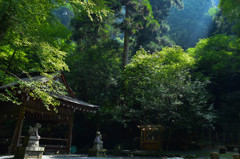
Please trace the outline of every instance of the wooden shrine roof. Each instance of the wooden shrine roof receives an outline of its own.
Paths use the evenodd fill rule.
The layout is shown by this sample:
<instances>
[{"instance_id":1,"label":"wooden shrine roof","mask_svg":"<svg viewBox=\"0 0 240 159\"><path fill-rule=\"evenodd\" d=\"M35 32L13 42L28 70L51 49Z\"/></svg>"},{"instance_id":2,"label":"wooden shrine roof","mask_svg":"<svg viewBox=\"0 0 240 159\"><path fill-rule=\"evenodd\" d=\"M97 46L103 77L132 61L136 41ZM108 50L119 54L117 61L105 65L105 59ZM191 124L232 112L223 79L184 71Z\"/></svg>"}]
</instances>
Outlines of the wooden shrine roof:
<instances>
[{"instance_id":1,"label":"wooden shrine roof","mask_svg":"<svg viewBox=\"0 0 240 159\"><path fill-rule=\"evenodd\" d=\"M77 109L77 111L88 112L96 113L96 112L99 108L99 106L88 103L80 100L76 98L74 93L71 89L66 81L66 79L64 74L63 72L56 76L52 78L64 84L67 89L68 95L57 95L57 99L61 102L60 106L65 108L70 109L75 112ZM43 82L43 83L48 81L48 78L44 76L40 75L39 75L28 78L21 78L21 80L26 81L38 81ZM0 87L0 90L3 90L19 84L15 83L10 83L12 84L5 85ZM27 100L29 101L29 97Z\"/></svg>"},{"instance_id":2,"label":"wooden shrine roof","mask_svg":"<svg viewBox=\"0 0 240 159\"><path fill-rule=\"evenodd\" d=\"M89 104L89 103L76 99L66 96L58 96L58 100L59 99L63 101L71 103L77 105L86 106L87 109L87 106L90 110L92 108L93 111L94 109L100 107L92 104Z\"/></svg>"}]
</instances>

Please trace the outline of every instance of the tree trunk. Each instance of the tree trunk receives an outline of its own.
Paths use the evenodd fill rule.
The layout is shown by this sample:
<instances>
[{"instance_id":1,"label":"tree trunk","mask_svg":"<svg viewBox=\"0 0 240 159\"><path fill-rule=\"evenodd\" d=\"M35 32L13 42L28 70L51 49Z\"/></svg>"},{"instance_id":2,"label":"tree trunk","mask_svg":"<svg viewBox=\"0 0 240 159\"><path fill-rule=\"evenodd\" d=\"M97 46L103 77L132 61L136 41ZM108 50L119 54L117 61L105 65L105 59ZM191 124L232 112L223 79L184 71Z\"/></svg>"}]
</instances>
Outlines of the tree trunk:
<instances>
[{"instance_id":1,"label":"tree trunk","mask_svg":"<svg viewBox=\"0 0 240 159\"><path fill-rule=\"evenodd\" d=\"M128 63L129 46L129 40L130 34L129 29L127 25L128 24L125 24L126 26L124 33L124 45L123 60L123 71L125 67ZM129 12L128 5L126 5L126 18L127 20L130 16Z\"/></svg>"},{"instance_id":2,"label":"tree trunk","mask_svg":"<svg viewBox=\"0 0 240 159\"><path fill-rule=\"evenodd\" d=\"M124 40L124 45L123 60L123 70L128 63L128 59L129 49L129 31L127 30L125 31Z\"/></svg>"}]
</instances>

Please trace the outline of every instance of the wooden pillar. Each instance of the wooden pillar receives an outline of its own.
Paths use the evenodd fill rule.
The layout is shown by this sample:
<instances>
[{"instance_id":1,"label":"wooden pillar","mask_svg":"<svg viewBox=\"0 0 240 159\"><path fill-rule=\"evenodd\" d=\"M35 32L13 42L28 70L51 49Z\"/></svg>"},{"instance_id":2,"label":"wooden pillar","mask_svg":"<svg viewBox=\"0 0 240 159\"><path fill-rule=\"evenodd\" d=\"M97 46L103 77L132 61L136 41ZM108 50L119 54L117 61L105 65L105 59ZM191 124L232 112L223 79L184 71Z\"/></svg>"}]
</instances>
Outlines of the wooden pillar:
<instances>
[{"instance_id":1,"label":"wooden pillar","mask_svg":"<svg viewBox=\"0 0 240 159\"><path fill-rule=\"evenodd\" d=\"M23 123L24 118L25 114L25 110L23 107L19 114L15 129L14 134L12 138L11 144L8 151L8 154L14 152L14 151L19 144L21 134Z\"/></svg>"},{"instance_id":2,"label":"wooden pillar","mask_svg":"<svg viewBox=\"0 0 240 159\"><path fill-rule=\"evenodd\" d=\"M140 144L140 149L142 150L143 137L143 131L141 127L141 131Z\"/></svg>"},{"instance_id":3,"label":"wooden pillar","mask_svg":"<svg viewBox=\"0 0 240 159\"><path fill-rule=\"evenodd\" d=\"M70 120L68 124L69 128L68 135L68 144L67 142L68 151L69 155L71 153L71 149L72 139L73 123L73 114L70 118Z\"/></svg>"}]
</instances>

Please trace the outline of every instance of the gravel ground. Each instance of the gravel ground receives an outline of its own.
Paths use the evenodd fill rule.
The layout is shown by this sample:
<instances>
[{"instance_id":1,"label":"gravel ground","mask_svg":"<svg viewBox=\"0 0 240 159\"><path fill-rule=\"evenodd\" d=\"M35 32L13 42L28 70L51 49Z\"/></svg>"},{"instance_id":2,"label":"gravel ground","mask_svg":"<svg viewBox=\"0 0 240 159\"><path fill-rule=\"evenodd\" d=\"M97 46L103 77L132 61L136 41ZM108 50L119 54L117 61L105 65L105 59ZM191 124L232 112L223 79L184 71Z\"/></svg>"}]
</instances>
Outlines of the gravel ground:
<instances>
[{"instance_id":1,"label":"gravel ground","mask_svg":"<svg viewBox=\"0 0 240 159\"><path fill-rule=\"evenodd\" d=\"M106 157L102 158L98 157L87 157L86 153L85 155L76 154L78 155L71 154L73 155L43 155L42 159L162 159L162 157L127 157ZM208 151L204 150L206 151L187 152L183 153L182 156L187 159L210 159L210 152L214 152L212 149L212 151ZM222 154L220 155L220 159L232 159L232 155L237 153L235 152L227 152L226 154ZM0 156L0 159L12 159L15 157L11 156ZM168 159L182 159L184 158L176 157L173 157L169 158L165 158ZM193 153L195 157L187 157L192 155L193 155ZM216 152L218 151L214 151Z\"/></svg>"},{"instance_id":2,"label":"gravel ground","mask_svg":"<svg viewBox=\"0 0 240 159\"><path fill-rule=\"evenodd\" d=\"M106 157L102 158L98 157L86 157L78 155L43 155L42 159L163 159L160 157L156 158L148 157ZM13 156L0 156L0 159L13 159ZM181 159L179 158L174 158L177 159Z\"/></svg>"}]
</instances>

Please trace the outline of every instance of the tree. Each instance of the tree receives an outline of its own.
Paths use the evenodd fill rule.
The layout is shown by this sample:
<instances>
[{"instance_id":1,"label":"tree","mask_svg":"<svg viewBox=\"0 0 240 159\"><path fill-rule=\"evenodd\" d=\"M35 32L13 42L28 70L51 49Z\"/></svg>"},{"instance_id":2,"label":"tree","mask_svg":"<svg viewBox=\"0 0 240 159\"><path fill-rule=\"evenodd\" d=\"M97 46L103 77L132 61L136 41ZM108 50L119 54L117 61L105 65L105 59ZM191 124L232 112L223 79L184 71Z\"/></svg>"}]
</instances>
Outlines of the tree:
<instances>
[{"instance_id":1,"label":"tree","mask_svg":"<svg viewBox=\"0 0 240 159\"><path fill-rule=\"evenodd\" d=\"M118 84L120 76L121 71L119 69L120 67L119 62L121 62L119 53L122 51L121 45L115 38L118 33L117 29L113 28L115 18L113 14L109 14L101 20L96 17L98 16L91 14L93 21L89 18L88 13L83 11L79 16L72 19L71 24L73 32L72 37L75 42L76 40L76 50L70 54L69 54L67 62L70 67L71 73L66 74L70 80L70 84L80 98L86 101L97 104L103 106L107 106L114 105L116 101L118 101L117 97L119 86Z\"/></svg>"},{"instance_id":2,"label":"tree","mask_svg":"<svg viewBox=\"0 0 240 159\"><path fill-rule=\"evenodd\" d=\"M153 50L158 49L159 51L162 47L156 45L171 45L168 43L171 43L169 39L165 37L163 39L163 35L167 32L168 28L164 20L168 14L169 8L173 6L181 7L181 0L169 0L171 1L165 0L158 1L152 0L143 0L139 1L133 0L113 0L111 4L112 8L115 12L117 18L119 18L119 27L123 30L124 34L124 41L123 64L123 69L127 65L129 56L129 51L132 51L132 54L135 54L136 50L138 50L141 46L145 48ZM129 49L130 42L134 46Z\"/></svg>"},{"instance_id":3,"label":"tree","mask_svg":"<svg viewBox=\"0 0 240 159\"><path fill-rule=\"evenodd\" d=\"M126 102L124 106L119 106L114 109L114 118L118 121L127 124L134 123L134 125L141 124L159 124L165 127L166 130L192 130L206 126L212 126L214 115L211 107L208 101L207 93L205 89L207 82L202 82L198 80L191 80L189 69L194 65L194 59L187 54L179 47L174 47L172 48L165 48L161 51L151 55L142 49L133 57L131 63L126 66L123 77L126 89L128 93L126 97Z\"/></svg>"},{"instance_id":4,"label":"tree","mask_svg":"<svg viewBox=\"0 0 240 159\"><path fill-rule=\"evenodd\" d=\"M115 12L116 17L118 22L117 25L123 30L124 34L124 49L122 59L123 64L123 68L128 64L129 52L129 45L131 36L135 33L143 28L145 23L151 23L153 20L151 6L148 0L139 0L141 1L133 0L112 0L110 4L110 5Z\"/></svg>"},{"instance_id":5,"label":"tree","mask_svg":"<svg viewBox=\"0 0 240 159\"><path fill-rule=\"evenodd\" d=\"M208 85L207 89L211 94L213 99L214 107L219 113L219 117L218 124L222 130L222 127L225 132L235 128L234 124L239 124L239 110L237 107L239 90L240 86L238 81L240 78L239 70L240 64L240 55L239 57L240 46L239 45L240 39L233 35L229 35L221 34L205 39L200 40L196 47L188 50L189 53L193 55L196 59L195 70L195 76L201 78L205 78L210 79L211 83Z\"/></svg>"},{"instance_id":6,"label":"tree","mask_svg":"<svg viewBox=\"0 0 240 159\"><path fill-rule=\"evenodd\" d=\"M107 39L92 45L88 45L88 48L86 48L80 52L75 52L68 56L67 64L69 65L71 72L66 74L70 82L71 88L75 91L77 96L81 99L104 107L111 107L116 104L118 100L119 92L119 81L121 69L120 68L121 64L120 55L121 50L117 41Z\"/></svg>"},{"instance_id":7,"label":"tree","mask_svg":"<svg viewBox=\"0 0 240 159\"><path fill-rule=\"evenodd\" d=\"M107 14L109 15L101 18L103 19L99 19L95 14L91 14L91 19L89 16L87 12L86 11L82 11L77 17L75 17L71 20L72 32L72 39L76 42L77 46L77 52L80 53L89 47L97 43L98 42L109 38L110 35L114 36L114 34L115 30L114 30L112 25L113 23L113 15L111 14Z\"/></svg>"},{"instance_id":8,"label":"tree","mask_svg":"<svg viewBox=\"0 0 240 159\"><path fill-rule=\"evenodd\" d=\"M182 9L182 1L180 0L172 1L160 0L162 1L156 0L151 0L149 1L152 7L153 15L155 20L150 23L145 23L143 29L142 29L136 33L135 38L136 40L134 41L135 45L133 52L136 52L140 47L140 46L144 48L145 50L149 50L151 52L160 51L163 47L167 46L171 46L175 43L167 36L167 34L170 29L169 25L167 24L166 19L170 10L171 7L175 6L180 9Z\"/></svg>"},{"instance_id":9,"label":"tree","mask_svg":"<svg viewBox=\"0 0 240 159\"><path fill-rule=\"evenodd\" d=\"M235 24L233 28L233 30L237 33L238 37L240 34L239 27L240 29L240 24L239 20L240 16L239 17L240 9L240 2L237 0L220 0L220 4L219 4L221 11L222 9L223 15L227 17L229 21Z\"/></svg>"},{"instance_id":10,"label":"tree","mask_svg":"<svg viewBox=\"0 0 240 159\"><path fill-rule=\"evenodd\" d=\"M212 36L219 34L223 34L232 35L234 34L233 29L234 24L233 23L228 21L226 17L223 15L222 10L221 10L217 8L211 8L213 9L209 10L210 13L213 17L213 22L209 30L209 37Z\"/></svg>"},{"instance_id":11,"label":"tree","mask_svg":"<svg viewBox=\"0 0 240 159\"><path fill-rule=\"evenodd\" d=\"M66 52L71 46L66 43L70 36L70 31L66 28L52 15L52 11L62 5L68 3L64 0L50 1L39 1L35 0L31 1L19 0L8 0L10 1L0 0L0 24L1 22L0 30L0 51L1 53L0 58L1 62L0 69L0 79L1 85L14 81L20 83L20 87L26 89L28 94L35 98L41 98L45 106L52 105L56 105L60 104L48 93L52 91L58 93L62 93L62 91L56 86L53 87L53 82L51 79L49 72L54 72L68 70L65 60ZM98 2L90 1L86 2L71 0L73 1L68 1L71 5L74 11L75 15L77 15L83 10L89 13L89 17L91 18L90 13L94 13L100 20L107 12L105 1ZM38 82L24 82L18 76L23 73L28 74L32 72L39 72L49 78L50 82L46 83L48 86L44 86ZM1 93L1 100L13 101L16 102L14 94L7 96Z\"/></svg>"}]
</instances>

